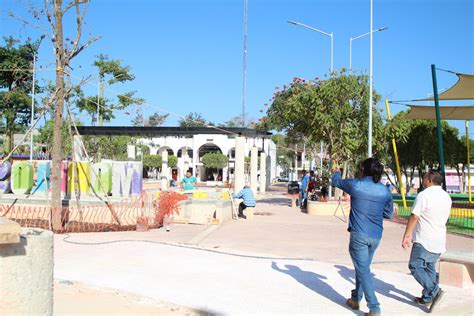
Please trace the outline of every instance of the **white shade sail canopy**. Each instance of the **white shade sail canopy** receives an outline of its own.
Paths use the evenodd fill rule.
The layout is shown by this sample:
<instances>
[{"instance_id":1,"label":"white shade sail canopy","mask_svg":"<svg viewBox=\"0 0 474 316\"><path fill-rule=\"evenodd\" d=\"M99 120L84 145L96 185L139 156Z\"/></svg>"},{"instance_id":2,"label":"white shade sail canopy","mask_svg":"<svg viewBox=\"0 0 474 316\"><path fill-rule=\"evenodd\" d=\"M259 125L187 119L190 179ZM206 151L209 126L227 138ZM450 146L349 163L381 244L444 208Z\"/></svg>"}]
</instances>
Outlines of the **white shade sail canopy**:
<instances>
[{"instance_id":1,"label":"white shade sail canopy","mask_svg":"<svg viewBox=\"0 0 474 316\"><path fill-rule=\"evenodd\" d=\"M441 119L446 120L474 120L474 106L439 106ZM435 106L409 105L411 109L410 110L405 117L407 119L418 119L435 120L436 118Z\"/></svg>"},{"instance_id":2,"label":"white shade sail canopy","mask_svg":"<svg viewBox=\"0 0 474 316\"><path fill-rule=\"evenodd\" d=\"M457 73L458 81L450 88L442 93L438 95L439 100L474 100L474 75ZM425 101L434 100L434 96L429 98L413 100L416 101Z\"/></svg>"}]
</instances>

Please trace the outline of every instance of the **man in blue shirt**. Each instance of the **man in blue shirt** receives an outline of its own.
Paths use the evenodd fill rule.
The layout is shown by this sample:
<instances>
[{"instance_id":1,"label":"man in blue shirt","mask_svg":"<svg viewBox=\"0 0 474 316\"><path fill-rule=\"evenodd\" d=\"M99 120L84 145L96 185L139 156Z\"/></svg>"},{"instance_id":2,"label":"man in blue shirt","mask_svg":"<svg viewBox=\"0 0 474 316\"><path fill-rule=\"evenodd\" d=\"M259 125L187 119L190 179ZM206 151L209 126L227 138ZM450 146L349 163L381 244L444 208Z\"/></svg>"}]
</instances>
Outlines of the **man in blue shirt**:
<instances>
[{"instance_id":1,"label":"man in blue shirt","mask_svg":"<svg viewBox=\"0 0 474 316\"><path fill-rule=\"evenodd\" d=\"M302 209L305 205L306 200L307 198L308 190L308 186L310 178L305 169L304 171L303 169L302 174L301 183L299 199L300 201L300 206Z\"/></svg>"},{"instance_id":2,"label":"man in blue shirt","mask_svg":"<svg viewBox=\"0 0 474 316\"><path fill-rule=\"evenodd\" d=\"M380 305L375 294L370 268L373 257L382 237L383 225L383 218L391 218L393 214L393 199L391 194L387 187L380 183L380 181L383 171L383 167L375 158L369 158L361 163L361 170L362 177L357 179L342 179L340 172L337 167L333 170L332 185L343 190L351 196L351 207L348 230L350 234L349 252L354 265L356 277L356 288L352 291L351 296L346 303L353 309L359 310L359 304L364 294L369 308L369 315L380 315Z\"/></svg>"},{"instance_id":3,"label":"man in blue shirt","mask_svg":"<svg viewBox=\"0 0 474 316\"><path fill-rule=\"evenodd\" d=\"M249 186L245 185L244 188L237 193L232 196L235 198L239 198L244 200L239 204L239 212L238 217L246 219L246 217L243 213L243 210L248 207L255 207L256 203L254 198L253 193Z\"/></svg>"}]
</instances>

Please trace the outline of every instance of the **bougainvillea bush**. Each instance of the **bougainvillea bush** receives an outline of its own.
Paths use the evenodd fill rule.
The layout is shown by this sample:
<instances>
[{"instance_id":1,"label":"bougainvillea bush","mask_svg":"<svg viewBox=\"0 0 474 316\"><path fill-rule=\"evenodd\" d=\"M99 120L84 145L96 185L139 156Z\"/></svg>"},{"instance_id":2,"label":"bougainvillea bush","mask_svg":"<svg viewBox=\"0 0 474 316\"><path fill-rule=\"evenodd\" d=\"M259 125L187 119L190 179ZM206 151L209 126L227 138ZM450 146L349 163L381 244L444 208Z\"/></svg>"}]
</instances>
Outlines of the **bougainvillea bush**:
<instances>
[{"instance_id":1,"label":"bougainvillea bush","mask_svg":"<svg viewBox=\"0 0 474 316\"><path fill-rule=\"evenodd\" d=\"M187 197L183 195L176 192L162 191L159 199L155 201L155 223L159 225L163 225L163 219L167 216L172 216L175 214L179 214L180 205L178 203L183 200L187 200Z\"/></svg>"}]
</instances>

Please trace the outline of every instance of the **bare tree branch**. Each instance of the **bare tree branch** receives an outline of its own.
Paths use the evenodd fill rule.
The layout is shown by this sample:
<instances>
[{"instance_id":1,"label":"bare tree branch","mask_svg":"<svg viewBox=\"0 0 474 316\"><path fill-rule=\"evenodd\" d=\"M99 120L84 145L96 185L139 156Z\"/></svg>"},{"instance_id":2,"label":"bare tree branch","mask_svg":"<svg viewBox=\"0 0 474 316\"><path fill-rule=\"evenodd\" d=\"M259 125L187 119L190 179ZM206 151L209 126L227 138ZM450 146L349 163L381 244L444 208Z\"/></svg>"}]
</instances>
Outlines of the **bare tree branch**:
<instances>
[{"instance_id":1,"label":"bare tree branch","mask_svg":"<svg viewBox=\"0 0 474 316\"><path fill-rule=\"evenodd\" d=\"M88 8L88 5L86 5L81 15L79 4L80 4L79 0L75 0L74 5L75 5L76 13L76 21L77 27L75 40L73 46L71 50L70 58L67 59L71 59L74 57L72 57L78 49L79 45L79 42L82 35L82 25L83 19Z\"/></svg>"},{"instance_id":2,"label":"bare tree branch","mask_svg":"<svg viewBox=\"0 0 474 316\"><path fill-rule=\"evenodd\" d=\"M88 0L73 0L75 1L71 1L63 10L63 13L65 13L74 6L76 6L80 4L89 4L90 1Z\"/></svg>"},{"instance_id":3,"label":"bare tree branch","mask_svg":"<svg viewBox=\"0 0 474 316\"><path fill-rule=\"evenodd\" d=\"M97 36L91 39L86 43L80 47L70 55L67 59L67 63L76 56L83 50L93 43L101 38L101 36Z\"/></svg>"},{"instance_id":4,"label":"bare tree branch","mask_svg":"<svg viewBox=\"0 0 474 316\"><path fill-rule=\"evenodd\" d=\"M48 0L44 0L44 5L46 16L47 19L50 24L52 30L56 29L55 28L55 26L52 20L50 11L49 7Z\"/></svg>"},{"instance_id":5,"label":"bare tree branch","mask_svg":"<svg viewBox=\"0 0 474 316\"><path fill-rule=\"evenodd\" d=\"M17 20L23 24L23 25L27 25L34 28L41 30L44 34L50 38L52 38L51 34L48 31L48 30L43 27L39 25L33 24L30 22L18 16L11 12L9 12L9 16Z\"/></svg>"}]
</instances>

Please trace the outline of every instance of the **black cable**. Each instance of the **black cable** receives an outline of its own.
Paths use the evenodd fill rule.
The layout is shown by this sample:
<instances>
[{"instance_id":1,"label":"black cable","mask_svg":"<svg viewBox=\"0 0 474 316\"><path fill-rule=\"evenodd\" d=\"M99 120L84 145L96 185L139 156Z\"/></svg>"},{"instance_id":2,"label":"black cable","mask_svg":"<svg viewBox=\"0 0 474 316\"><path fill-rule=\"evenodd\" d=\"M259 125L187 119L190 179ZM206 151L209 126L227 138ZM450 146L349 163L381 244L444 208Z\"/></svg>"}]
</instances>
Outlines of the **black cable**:
<instances>
[{"instance_id":1,"label":"black cable","mask_svg":"<svg viewBox=\"0 0 474 316\"><path fill-rule=\"evenodd\" d=\"M176 244L164 242L147 240L127 240L127 239L102 242L80 242L66 240L71 237L68 233L63 239L64 242L77 245L87 245L92 246L110 244L124 242L139 242L157 244L180 248L190 249L225 255L238 257L255 259L274 260L300 261L316 261L315 259L309 258L296 258L278 257L258 256L238 254L197 247Z\"/></svg>"},{"instance_id":2,"label":"black cable","mask_svg":"<svg viewBox=\"0 0 474 316\"><path fill-rule=\"evenodd\" d=\"M442 69L440 68L436 68L436 70L442 71L450 73L457 75L459 75L459 73L449 70Z\"/></svg>"}]
</instances>

